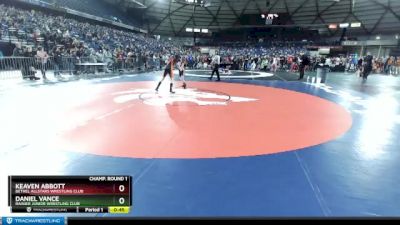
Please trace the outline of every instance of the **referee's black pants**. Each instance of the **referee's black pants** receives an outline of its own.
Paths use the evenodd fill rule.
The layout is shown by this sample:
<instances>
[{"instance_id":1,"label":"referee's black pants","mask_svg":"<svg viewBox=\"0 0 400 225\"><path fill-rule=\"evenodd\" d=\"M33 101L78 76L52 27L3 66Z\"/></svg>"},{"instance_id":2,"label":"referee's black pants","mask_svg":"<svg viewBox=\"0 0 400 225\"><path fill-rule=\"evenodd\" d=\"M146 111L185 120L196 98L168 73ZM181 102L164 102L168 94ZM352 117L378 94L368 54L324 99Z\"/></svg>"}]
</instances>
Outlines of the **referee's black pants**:
<instances>
[{"instance_id":1,"label":"referee's black pants","mask_svg":"<svg viewBox=\"0 0 400 225\"><path fill-rule=\"evenodd\" d=\"M299 71L300 75L299 80L303 79L304 78L305 70L305 65L300 65L299 67Z\"/></svg>"},{"instance_id":2,"label":"referee's black pants","mask_svg":"<svg viewBox=\"0 0 400 225\"><path fill-rule=\"evenodd\" d=\"M211 80L213 77L215 72L217 75L217 79L219 82L220 78L219 70L219 66L220 65L216 64L213 69L212 74L210 78Z\"/></svg>"}]
</instances>

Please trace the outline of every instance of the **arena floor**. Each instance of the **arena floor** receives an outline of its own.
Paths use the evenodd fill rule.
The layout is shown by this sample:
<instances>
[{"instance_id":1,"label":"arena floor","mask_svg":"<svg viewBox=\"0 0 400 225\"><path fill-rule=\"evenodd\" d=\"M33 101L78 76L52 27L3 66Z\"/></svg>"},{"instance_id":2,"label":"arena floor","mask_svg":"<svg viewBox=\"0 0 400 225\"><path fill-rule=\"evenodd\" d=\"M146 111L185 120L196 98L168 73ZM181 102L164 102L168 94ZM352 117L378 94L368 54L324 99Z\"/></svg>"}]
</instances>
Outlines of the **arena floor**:
<instances>
[{"instance_id":1,"label":"arena floor","mask_svg":"<svg viewBox=\"0 0 400 225\"><path fill-rule=\"evenodd\" d=\"M65 77L61 81L51 77L49 82L4 80L0 82L0 201L0 215L10 215L7 203L7 175L133 175L133 207L129 216L211 217L216 216L242 217L255 216L400 216L400 178L396 171L400 171L400 144L398 140L400 133L400 78L391 76L371 75L366 83L353 74L332 73L325 84L319 83L314 74L310 74L301 82L297 81L298 75L280 71L274 75L266 73L233 72L224 76L221 82L207 80L208 71L187 71L188 89L177 88L174 96L168 93L168 79L164 82L158 95L153 91L161 75L161 71L112 77L82 78ZM90 216L105 216L103 213Z\"/></svg>"}]
</instances>

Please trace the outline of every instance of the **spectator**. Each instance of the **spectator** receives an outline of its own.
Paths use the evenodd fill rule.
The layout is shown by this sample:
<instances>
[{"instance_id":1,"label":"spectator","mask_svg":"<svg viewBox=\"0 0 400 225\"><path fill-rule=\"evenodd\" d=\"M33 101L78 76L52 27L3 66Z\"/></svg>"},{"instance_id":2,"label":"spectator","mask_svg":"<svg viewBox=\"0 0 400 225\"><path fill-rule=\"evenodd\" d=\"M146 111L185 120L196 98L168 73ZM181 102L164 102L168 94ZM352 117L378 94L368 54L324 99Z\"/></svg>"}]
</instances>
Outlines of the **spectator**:
<instances>
[{"instance_id":1,"label":"spectator","mask_svg":"<svg viewBox=\"0 0 400 225\"><path fill-rule=\"evenodd\" d=\"M56 47L56 49L53 53L54 61L54 74L55 76L59 76L61 75L60 70L60 68L62 64L62 55L60 47Z\"/></svg>"},{"instance_id":2,"label":"spectator","mask_svg":"<svg viewBox=\"0 0 400 225\"><path fill-rule=\"evenodd\" d=\"M44 80L47 80L46 73L46 66L48 58L49 57L46 51L41 47L39 47L37 52L36 56L38 59L38 65L40 69Z\"/></svg>"},{"instance_id":3,"label":"spectator","mask_svg":"<svg viewBox=\"0 0 400 225\"><path fill-rule=\"evenodd\" d=\"M21 47L21 44L17 44L14 49L13 52L12 56L15 57L21 57L25 54L24 53Z\"/></svg>"}]
</instances>

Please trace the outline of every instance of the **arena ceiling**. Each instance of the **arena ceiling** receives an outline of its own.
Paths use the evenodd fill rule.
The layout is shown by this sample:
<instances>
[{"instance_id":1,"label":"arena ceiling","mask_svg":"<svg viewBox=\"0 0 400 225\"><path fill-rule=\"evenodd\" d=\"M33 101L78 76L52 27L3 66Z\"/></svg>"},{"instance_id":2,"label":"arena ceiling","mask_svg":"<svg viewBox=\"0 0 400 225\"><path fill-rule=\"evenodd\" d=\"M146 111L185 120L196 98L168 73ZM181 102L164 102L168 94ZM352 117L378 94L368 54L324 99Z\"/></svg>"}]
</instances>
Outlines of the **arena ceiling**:
<instances>
[{"instance_id":1,"label":"arena ceiling","mask_svg":"<svg viewBox=\"0 0 400 225\"><path fill-rule=\"evenodd\" d=\"M291 22L298 26L317 29L321 32L332 36L340 34L339 30L335 31L327 29L328 24L334 23L353 22L361 22L361 27L352 29L351 32L369 35L400 32L400 0L211 0L210 6L206 7L197 6L195 7L191 4L184 4L185 0L121 0L130 7L141 7L146 18L144 28L148 29L149 33L157 34L180 35L185 34L185 27L192 27L207 28L213 32L219 31L233 26L242 15L251 14L274 13L288 13L291 17Z\"/></svg>"}]
</instances>

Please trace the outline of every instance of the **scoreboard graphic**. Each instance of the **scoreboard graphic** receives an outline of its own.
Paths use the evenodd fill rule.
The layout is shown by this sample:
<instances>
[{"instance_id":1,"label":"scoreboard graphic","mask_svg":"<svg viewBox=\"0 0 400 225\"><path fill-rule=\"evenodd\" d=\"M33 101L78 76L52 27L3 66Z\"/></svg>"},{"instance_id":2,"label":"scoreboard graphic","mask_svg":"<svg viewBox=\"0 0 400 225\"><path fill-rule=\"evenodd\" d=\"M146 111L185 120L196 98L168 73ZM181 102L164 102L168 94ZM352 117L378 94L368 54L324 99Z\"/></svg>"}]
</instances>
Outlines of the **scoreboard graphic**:
<instances>
[{"instance_id":1,"label":"scoreboard graphic","mask_svg":"<svg viewBox=\"0 0 400 225\"><path fill-rule=\"evenodd\" d=\"M132 203L132 195L131 176L108 176L8 176L9 194L8 205L13 213L129 213Z\"/></svg>"}]
</instances>

